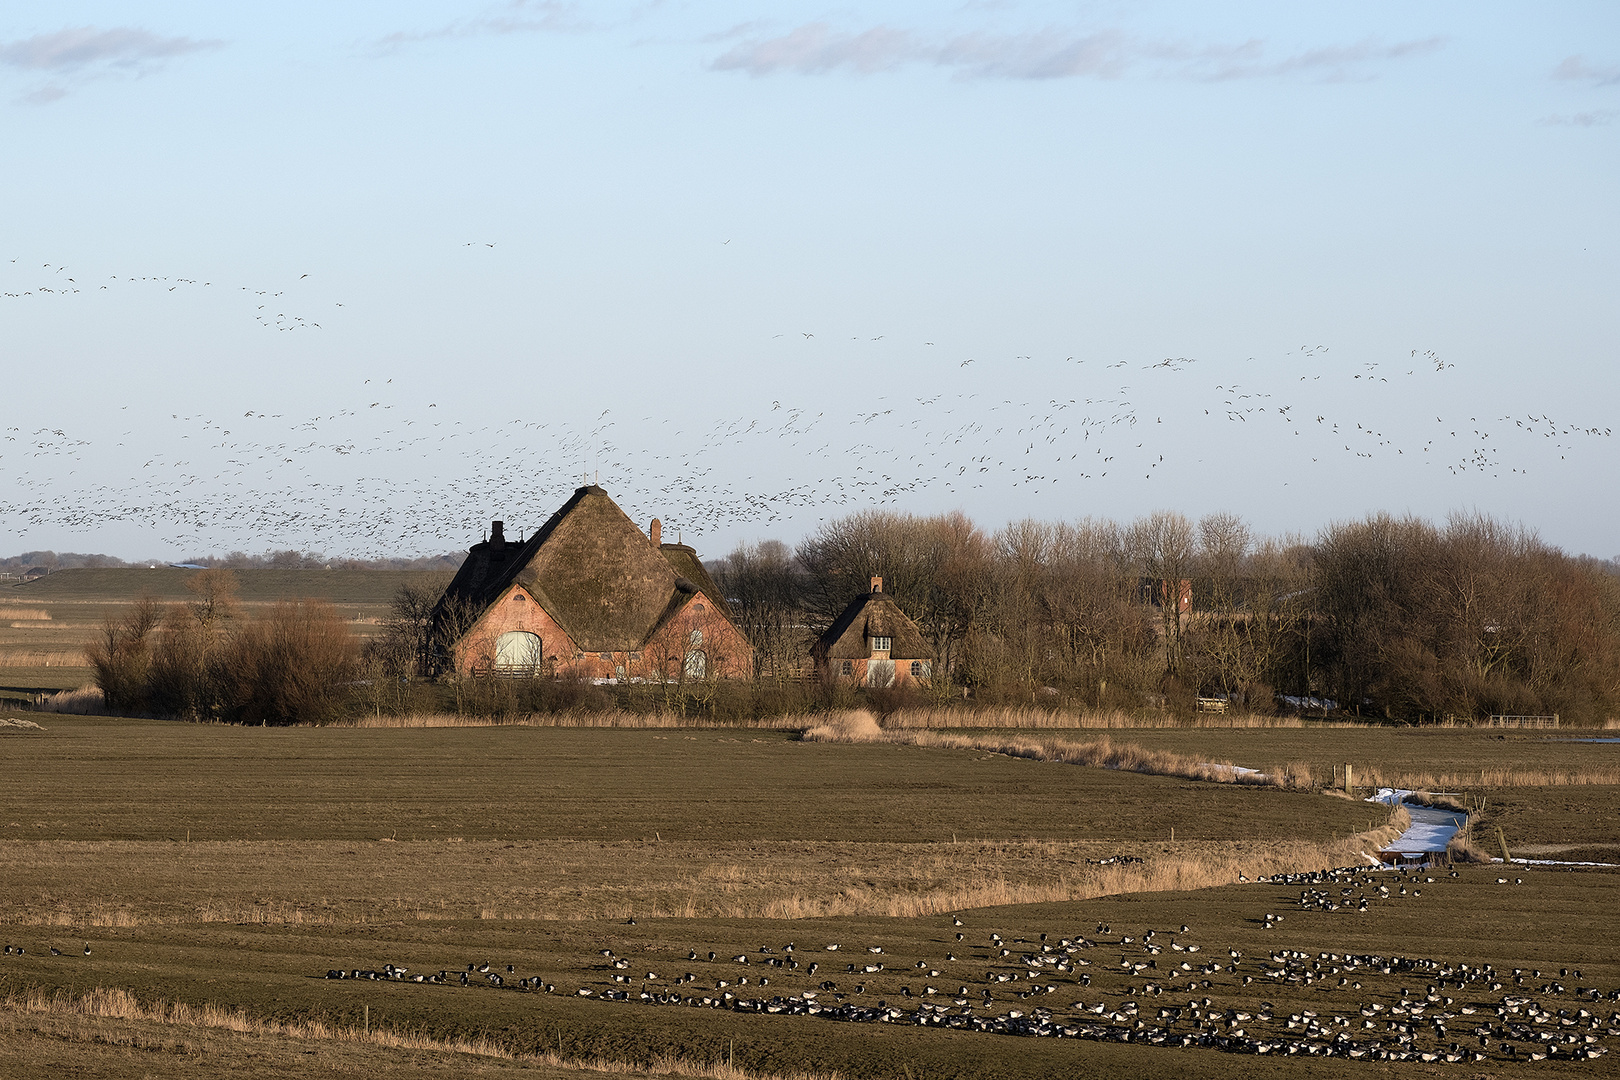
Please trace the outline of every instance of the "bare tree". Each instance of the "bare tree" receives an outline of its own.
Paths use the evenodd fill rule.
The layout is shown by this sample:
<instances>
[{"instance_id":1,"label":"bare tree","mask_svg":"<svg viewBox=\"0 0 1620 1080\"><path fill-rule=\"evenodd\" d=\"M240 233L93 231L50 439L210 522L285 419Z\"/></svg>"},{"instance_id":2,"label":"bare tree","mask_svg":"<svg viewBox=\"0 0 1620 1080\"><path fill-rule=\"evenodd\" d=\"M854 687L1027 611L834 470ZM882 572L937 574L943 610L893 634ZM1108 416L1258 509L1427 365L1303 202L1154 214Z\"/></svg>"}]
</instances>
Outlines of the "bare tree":
<instances>
[{"instance_id":1,"label":"bare tree","mask_svg":"<svg viewBox=\"0 0 1620 1080\"><path fill-rule=\"evenodd\" d=\"M229 569L213 568L189 574L184 585L196 598L187 605L192 616L204 630L214 630L219 622L232 618L238 613L240 584L237 575Z\"/></svg>"},{"instance_id":2,"label":"bare tree","mask_svg":"<svg viewBox=\"0 0 1620 1080\"><path fill-rule=\"evenodd\" d=\"M1182 607L1182 583L1190 581L1193 572L1196 547L1193 524L1184 515L1170 511L1158 511L1132 524L1129 534L1128 546L1160 607L1160 623L1163 641L1166 673L1180 675L1182 667L1182 633L1184 626Z\"/></svg>"}]
</instances>

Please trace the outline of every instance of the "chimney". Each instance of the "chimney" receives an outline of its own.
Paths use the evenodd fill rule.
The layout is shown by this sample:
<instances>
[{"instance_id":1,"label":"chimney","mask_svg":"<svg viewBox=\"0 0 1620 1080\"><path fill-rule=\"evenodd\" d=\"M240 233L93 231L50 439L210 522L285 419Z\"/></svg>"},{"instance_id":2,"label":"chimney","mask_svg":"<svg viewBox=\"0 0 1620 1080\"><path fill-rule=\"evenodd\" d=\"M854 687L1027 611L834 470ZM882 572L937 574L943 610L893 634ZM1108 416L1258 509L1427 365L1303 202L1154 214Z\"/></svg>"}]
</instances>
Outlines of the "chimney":
<instances>
[{"instance_id":1,"label":"chimney","mask_svg":"<svg viewBox=\"0 0 1620 1080\"><path fill-rule=\"evenodd\" d=\"M491 545L496 546L504 545L505 541L504 536L504 521L497 520L492 522L491 528L490 539Z\"/></svg>"},{"instance_id":2,"label":"chimney","mask_svg":"<svg viewBox=\"0 0 1620 1080\"><path fill-rule=\"evenodd\" d=\"M661 523L659 519L655 518L650 522L649 535L651 541L654 546L659 546L661 543Z\"/></svg>"},{"instance_id":3,"label":"chimney","mask_svg":"<svg viewBox=\"0 0 1620 1080\"><path fill-rule=\"evenodd\" d=\"M880 576L873 576L871 579L871 587L870 591L873 593L881 593L883 590L883 578Z\"/></svg>"}]
</instances>

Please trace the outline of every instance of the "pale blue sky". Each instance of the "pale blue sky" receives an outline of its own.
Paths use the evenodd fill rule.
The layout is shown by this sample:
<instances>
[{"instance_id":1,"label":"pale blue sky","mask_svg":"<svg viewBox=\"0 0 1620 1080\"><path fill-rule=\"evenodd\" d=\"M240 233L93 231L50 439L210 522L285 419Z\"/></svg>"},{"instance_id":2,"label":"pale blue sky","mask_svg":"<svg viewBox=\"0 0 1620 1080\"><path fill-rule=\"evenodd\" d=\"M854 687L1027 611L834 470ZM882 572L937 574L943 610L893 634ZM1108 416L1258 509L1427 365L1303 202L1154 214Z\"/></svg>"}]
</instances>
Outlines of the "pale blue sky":
<instances>
[{"instance_id":1,"label":"pale blue sky","mask_svg":"<svg viewBox=\"0 0 1620 1080\"><path fill-rule=\"evenodd\" d=\"M465 547L494 516L524 531L545 520L583 475L596 476L638 521L657 514L713 557L741 539L798 539L824 518L879 504L923 513L960 508L990 528L1012 519L1236 511L1270 534L1381 510L1437 517L1468 508L1525 521L1568 550L1620 555L1615 423L1620 416L1620 8L1612 4L1076 4L418 3L385 5L14 2L0 16L0 401L0 549L102 550L129 557L292 546L339 554L428 553Z\"/></svg>"}]
</instances>

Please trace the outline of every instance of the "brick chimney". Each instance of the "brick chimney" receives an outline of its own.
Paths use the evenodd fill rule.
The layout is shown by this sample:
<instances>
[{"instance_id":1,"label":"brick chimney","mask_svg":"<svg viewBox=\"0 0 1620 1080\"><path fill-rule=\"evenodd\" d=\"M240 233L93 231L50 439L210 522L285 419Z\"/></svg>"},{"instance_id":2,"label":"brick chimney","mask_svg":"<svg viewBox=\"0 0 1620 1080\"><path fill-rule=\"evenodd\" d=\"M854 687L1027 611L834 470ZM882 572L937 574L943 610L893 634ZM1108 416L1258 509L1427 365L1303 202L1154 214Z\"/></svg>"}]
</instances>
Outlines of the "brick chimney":
<instances>
[{"instance_id":1,"label":"brick chimney","mask_svg":"<svg viewBox=\"0 0 1620 1080\"><path fill-rule=\"evenodd\" d=\"M504 531L504 522L499 520L492 521L490 536L490 543L494 546L501 546L505 544Z\"/></svg>"},{"instance_id":2,"label":"brick chimney","mask_svg":"<svg viewBox=\"0 0 1620 1080\"><path fill-rule=\"evenodd\" d=\"M659 519L655 518L651 520L649 531L649 536L653 545L657 546L661 544L661 523Z\"/></svg>"},{"instance_id":3,"label":"brick chimney","mask_svg":"<svg viewBox=\"0 0 1620 1080\"><path fill-rule=\"evenodd\" d=\"M870 591L873 593L881 593L883 590L883 578L880 576L873 576L871 579L871 587Z\"/></svg>"}]
</instances>

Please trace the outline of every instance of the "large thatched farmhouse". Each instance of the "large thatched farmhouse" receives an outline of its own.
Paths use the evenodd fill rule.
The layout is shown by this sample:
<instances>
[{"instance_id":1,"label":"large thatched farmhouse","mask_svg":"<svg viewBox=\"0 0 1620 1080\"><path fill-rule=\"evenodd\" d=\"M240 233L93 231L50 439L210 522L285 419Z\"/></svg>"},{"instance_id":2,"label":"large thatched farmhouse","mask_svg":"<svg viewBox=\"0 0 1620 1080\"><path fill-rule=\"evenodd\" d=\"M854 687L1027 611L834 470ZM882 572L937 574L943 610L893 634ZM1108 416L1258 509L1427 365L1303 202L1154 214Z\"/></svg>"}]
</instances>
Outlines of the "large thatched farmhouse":
<instances>
[{"instance_id":1,"label":"large thatched farmhouse","mask_svg":"<svg viewBox=\"0 0 1620 1080\"><path fill-rule=\"evenodd\" d=\"M528 540L507 541L501 521L494 522L488 539L473 546L433 613L438 669L462 674L529 673L609 680L687 681L751 675L753 650L733 623L725 601L691 546L661 543L659 521L645 535L599 486L584 486Z\"/></svg>"}]
</instances>

